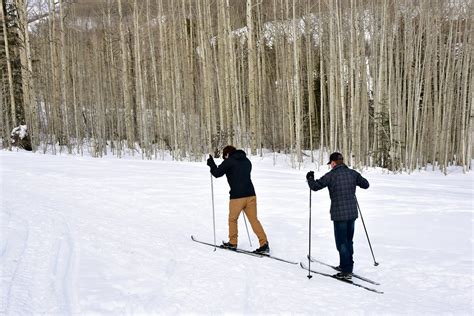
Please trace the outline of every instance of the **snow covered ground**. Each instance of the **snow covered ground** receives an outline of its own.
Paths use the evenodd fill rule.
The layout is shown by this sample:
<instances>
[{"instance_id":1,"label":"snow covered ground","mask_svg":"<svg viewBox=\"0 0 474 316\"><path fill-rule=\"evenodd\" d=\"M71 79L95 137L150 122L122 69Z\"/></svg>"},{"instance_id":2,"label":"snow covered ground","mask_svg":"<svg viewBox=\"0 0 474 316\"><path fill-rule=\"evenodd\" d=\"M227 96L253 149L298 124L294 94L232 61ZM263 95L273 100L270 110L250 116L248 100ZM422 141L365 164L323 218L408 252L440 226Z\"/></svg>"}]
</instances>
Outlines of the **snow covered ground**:
<instances>
[{"instance_id":1,"label":"snow covered ground","mask_svg":"<svg viewBox=\"0 0 474 316\"><path fill-rule=\"evenodd\" d=\"M363 172L370 183L370 190L358 190L357 194L376 258L380 265L375 268L360 218L356 221L355 246L355 272L382 283L377 288L385 292L382 296L317 274L309 281L301 267L263 258L257 258L204 246L190 240L192 234L205 241L213 242L211 194L211 179L205 162L144 161L137 158L96 158L0 151L1 184L0 241L0 314L167 314L351 314L472 315L474 311L473 200L473 173L463 174L460 169L451 168L447 177L437 171L393 175L374 168ZM267 233L273 255L297 261L305 260L308 250L308 189L305 179L306 172L315 167L309 163L299 170L290 168L284 156L278 156L274 167L273 156L253 157L253 180L257 192L259 217ZM313 192L312 255L324 261L338 265L329 211L329 194L325 191ZM225 178L214 179L217 241L227 240L227 216L228 186ZM241 216L239 246L246 249L256 248L257 241L253 234L251 248ZM313 262L312 267L324 272L331 271ZM315 176L320 176L327 171L324 166Z\"/></svg>"}]
</instances>

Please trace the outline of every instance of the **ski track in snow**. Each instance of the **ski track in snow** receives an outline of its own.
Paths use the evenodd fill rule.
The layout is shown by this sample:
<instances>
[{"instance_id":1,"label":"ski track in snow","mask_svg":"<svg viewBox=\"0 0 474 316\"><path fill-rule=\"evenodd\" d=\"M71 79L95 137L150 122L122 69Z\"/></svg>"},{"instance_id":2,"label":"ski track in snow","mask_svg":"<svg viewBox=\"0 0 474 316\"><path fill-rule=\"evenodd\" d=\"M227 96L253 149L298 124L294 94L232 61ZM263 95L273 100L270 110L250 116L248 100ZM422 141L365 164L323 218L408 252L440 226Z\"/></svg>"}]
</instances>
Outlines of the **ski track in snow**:
<instances>
[{"instance_id":1,"label":"ski track in snow","mask_svg":"<svg viewBox=\"0 0 474 316\"><path fill-rule=\"evenodd\" d=\"M31 187L27 187L24 183L15 183L18 190L12 203L2 203L2 209L10 208L9 213L10 219L2 223L2 230L7 238L2 238L3 248L1 260L3 268L2 273L2 298L0 310L10 313L58 313L65 314L70 313L69 293L71 284L69 280L70 276L69 270L71 258L72 244L67 225L62 217L61 213L56 212L53 207L34 205L35 197L35 191L31 192ZM17 211L22 209L21 204L29 200L28 205L31 211L26 214ZM12 265L5 261L11 259L16 264Z\"/></svg>"},{"instance_id":2,"label":"ski track in snow","mask_svg":"<svg viewBox=\"0 0 474 316\"><path fill-rule=\"evenodd\" d=\"M60 315L83 314L291 314L445 314L470 315L474 312L473 227L473 176L452 168L448 176L435 172L415 172L410 175L383 174L380 170L370 169L363 172L372 186L367 190L358 190L357 195L379 267L375 268L361 220L357 220L354 242L355 272L382 283L377 288L386 293L379 295L327 278L315 275L309 281L301 268L266 258L255 258L191 242L190 236L213 243L210 177L206 163L146 161L130 157L124 159L59 156L0 151L1 198L0 227L0 314L47 314ZM308 189L304 174L315 167L309 163L299 170L289 168L282 157L273 168L273 158L252 157L253 165L252 175L258 198L258 215L268 235L273 255L292 260L305 260L308 250ZM338 264L329 212L330 203L327 190L312 193L312 256L328 263ZM217 243L227 239L228 186L225 178L213 179L214 189ZM245 249L257 248L258 241L251 231L251 248L242 218L239 222L239 246ZM311 267L322 272L332 272L329 268L313 263ZM327 170L323 168L315 176L322 176Z\"/></svg>"}]
</instances>

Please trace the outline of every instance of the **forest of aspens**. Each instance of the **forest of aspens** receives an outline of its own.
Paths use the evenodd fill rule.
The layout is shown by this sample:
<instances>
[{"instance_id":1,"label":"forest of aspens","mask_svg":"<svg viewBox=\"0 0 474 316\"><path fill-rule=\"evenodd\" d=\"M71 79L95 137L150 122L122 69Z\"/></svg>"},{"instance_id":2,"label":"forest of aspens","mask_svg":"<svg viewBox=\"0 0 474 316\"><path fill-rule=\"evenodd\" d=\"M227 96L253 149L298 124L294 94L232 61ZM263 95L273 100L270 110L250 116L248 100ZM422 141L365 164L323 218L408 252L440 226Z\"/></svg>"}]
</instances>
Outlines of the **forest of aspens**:
<instances>
[{"instance_id":1,"label":"forest of aspens","mask_svg":"<svg viewBox=\"0 0 474 316\"><path fill-rule=\"evenodd\" d=\"M108 154L120 157L131 152L148 159L159 159L163 153L169 153L174 159L202 160L204 154L211 153L217 156L225 145L232 144L254 155L270 152L287 153L296 166L305 157L324 165L323 154L340 150L348 164L356 168L374 166L396 171L411 171L428 166L445 172L450 165L460 165L468 172L473 156L473 5L472 1L428 0L65 0L1 0L0 24L0 104L2 149L10 149L16 145L39 152L82 154L86 150L98 157ZM19 142L11 140L12 129L21 125L27 126L28 135Z\"/></svg>"}]
</instances>

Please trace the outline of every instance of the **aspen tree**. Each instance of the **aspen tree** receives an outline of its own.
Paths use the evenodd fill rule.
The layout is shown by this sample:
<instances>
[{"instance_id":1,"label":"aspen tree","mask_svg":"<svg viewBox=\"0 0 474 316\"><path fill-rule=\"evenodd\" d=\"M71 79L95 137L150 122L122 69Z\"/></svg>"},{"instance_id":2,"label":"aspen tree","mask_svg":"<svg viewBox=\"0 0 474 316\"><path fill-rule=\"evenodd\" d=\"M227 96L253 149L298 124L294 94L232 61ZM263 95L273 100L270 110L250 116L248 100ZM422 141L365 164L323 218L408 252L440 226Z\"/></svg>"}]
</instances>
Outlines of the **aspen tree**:
<instances>
[{"instance_id":1,"label":"aspen tree","mask_svg":"<svg viewBox=\"0 0 474 316\"><path fill-rule=\"evenodd\" d=\"M126 135L127 143L129 148L134 148L134 129L132 115L132 107L131 103L129 71L128 58L128 51L126 47L125 31L124 28L125 20L123 15L122 0L118 0L119 22L120 45L121 49L121 59L122 81L122 85L123 101L125 113L125 119Z\"/></svg>"},{"instance_id":2,"label":"aspen tree","mask_svg":"<svg viewBox=\"0 0 474 316\"><path fill-rule=\"evenodd\" d=\"M197 138L198 134L193 132L194 124L193 124L197 119L193 110L196 106L196 97L194 91L194 87L195 83L194 74L196 71L194 59L193 57L195 45L194 32L194 23L191 17L192 2L181 0L181 12L180 35L182 39L183 50L184 67L182 71L183 91L182 96L183 115L187 115L187 121L182 120L181 124L183 129L186 130L186 134L183 134L184 139L188 141L188 147L197 157L201 157L196 153L200 153L201 149L199 145L199 138Z\"/></svg>"},{"instance_id":3,"label":"aspen tree","mask_svg":"<svg viewBox=\"0 0 474 316\"><path fill-rule=\"evenodd\" d=\"M20 57L21 71L22 95L25 118L25 122L28 128L28 133L31 140L32 149L35 150L38 144L38 138L37 134L39 130L38 124L38 120L36 116L37 110L34 102L32 102L32 92L33 88L32 86L33 82L31 78L32 73L31 52L28 26L27 3L25 0L15 0L18 16L18 23L19 27L18 29L19 39L21 44L18 48Z\"/></svg>"},{"instance_id":4,"label":"aspen tree","mask_svg":"<svg viewBox=\"0 0 474 316\"><path fill-rule=\"evenodd\" d=\"M395 49L397 40L396 33L396 26L394 25L399 19L399 11L395 9L393 5L391 7L395 12L388 13L391 17L394 13L394 17L391 21L393 24L389 24L389 29L387 30L388 36L387 51L389 56L387 74L387 80L386 84L388 109L389 131L389 152L391 161L390 162L390 166L393 172L399 168L399 149L400 145L398 116L396 110L398 108L397 103L397 88L399 84L397 82L397 68L396 63L397 57L397 53Z\"/></svg>"},{"instance_id":5,"label":"aspen tree","mask_svg":"<svg viewBox=\"0 0 474 316\"><path fill-rule=\"evenodd\" d=\"M472 98L474 94L472 91L473 87L473 75L472 46L468 45L470 40L467 35L472 34L472 23L469 25L465 25L463 31L462 61L463 66L462 77L459 82L462 86L461 101L460 100L461 108L461 117L460 140L460 159L459 163L463 166L463 171L467 172L469 168L472 155L470 151L471 144L470 137L472 133L470 126L472 127L472 119L474 116L472 112L472 105L474 100ZM468 91L470 91L471 98L470 99Z\"/></svg>"},{"instance_id":6,"label":"aspen tree","mask_svg":"<svg viewBox=\"0 0 474 316\"><path fill-rule=\"evenodd\" d=\"M197 3L197 16L198 26L197 31L199 38L199 51L200 69L202 78L201 85L203 85L202 90L202 97L204 109L204 114L203 116L206 120L203 125L206 126L207 150L209 153L212 152L212 120L210 98L211 98L209 84L210 84L208 76L207 65L208 45L206 39L206 35L204 23L202 8L202 2Z\"/></svg>"},{"instance_id":7,"label":"aspen tree","mask_svg":"<svg viewBox=\"0 0 474 316\"><path fill-rule=\"evenodd\" d=\"M142 61L141 46L141 36L140 38L141 30L139 25L140 15L137 0L134 0L133 5L134 34L135 42L134 40L135 64L135 85L136 99L139 104L138 110L140 112L134 115L139 115L140 119L139 129L140 133L140 144L142 151L142 157L149 157L150 153L149 146L147 124L147 111L145 101L143 78Z\"/></svg>"},{"instance_id":8,"label":"aspen tree","mask_svg":"<svg viewBox=\"0 0 474 316\"><path fill-rule=\"evenodd\" d=\"M262 34L263 23L262 22L262 7L260 3L255 4L256 20L255 32L256 36L256 61L257 65L256 96L257 113L256 118L256 135L257 153L260 149L260 156L263 156L263 151L264 129L266 101L266 95L264 86L267 73L265 70L265 40Z\"/></svg>"},{"instance_id":9,"label":"aspen tree","mask_svg":"<svg viewBox=\"0 0 474 316\"><path fill-rule=\"evenodd\" d=\"M323 45L323 36L324 32L322 20L321 5L321 0L318 0L318 15L319 21L318 25L319 51L319 66L320 88L320 136L319 159L319 165L323 164L323 150L325 147L325 137L326 133L324 133L325 129L325 124L326 120L325 115L325 109L324 104L326 103L325 94L325 81L326 75L324 71L325 64L324 66Z\"/></svg>"},{"instance_id":10,"label":"aspen tree","mask_svg":"<svg viewBox=\"0 0 474 316\"><path fill-rule=\"evenodd\" d=\"M104 36L106 55L105 62L108 75L107 88L108 86L108 108L111 113L113 110L113 115L108 115L111 128L110 132L111 149L114 155L121 157L122 149L122 140L124 139L124 135L122 132L122 119L120 113L123 109L119 106L123 103L121 101L122 95L118 88L120 85L120 80L117 71L116 63L118 62L117 58L114 53L115 50L114 45L115 40L114 37L115 33L111 31L116 28L112 15L112 0L107 0L105 5L104 16L105 21L107 27ZM76 104L74 99L74 113L76 113Z\"/></svg>"},{"instance_id":11,"label":"aspen tree","mask_svg":"<svg viewBox=\"0 0 474 316\"><path fill-rule=\"evenodd\" d=\"M63 0L59 0L59 14L60 38L60 45L59 49L60 53L60 65L59 69L60 75L60 99L61 109L62 117L61 115L62 128L64 136L64 143L68 148L68 152L71 153L73 148L70 145L69 120L68 109L68 105L66 81L66 45L64 19L64 7Z\"/></svg>"},{"instance_id":12,"label":"aspen tree","mask_svg":"<svg viewBox=\"0 0 474 316\"><path fill-rule=\"evenodd\" d=\"M452 71L453 64L452 43L454 40L455 29L454 31L455 25L454 21L450 21L450 28L449 33L446 44L446 54L444 55L446 68L443 78L444 78L441 90L442 92L441 101L443 112L441 119L441 131L440 156L441 170L447 175L448 157L448 147L450 142L449 127L449 120L451 116L451 107L450 96L451 89L449 89L449 83L453 76L453 69Z\"/></svg>"},{"instance_id":13,"label":"aspen tree","mask_svg":"<svg viewBox=\"0 0 474 316\"><path fill-rule=\"evenodd\" d=\"M315 70L313 56L313 47L312 38L313 26L311 18L310 2L306 2L305 11L306 21L305 26L306 48L306 74L308 97L308 115L309 142L309 146L311 158L311 161L314 162L313 143L313 116L315 103L314 86L314 72Z\"/></svg>"},{"instance_id":14,"label":"aspen tree","mask_svg":"<svg viewBox=\"0 0 474 316\"><path fill-rule=\"evenodd\" d=\"M360 75L361 69L360 64L359 45L359 22L358 5L356 0L351 0L349 7L349 22L350 20L349 27L350 29L349 34L350 38L349 47L349 52L348 83L347 91L348 91L347 101L349 108L348 124L349 126L350 135L348 139L349 145L349 163L356 168L360 168L360 110L361 106L360 101Z\"/></svg>"},{"instance_id":15,"label":"aspen tree","mask_svg":"<svg viewBox=\"0 0 474 316\"><path fill-rule=\"evenodd\" d=\"M49 15L48 19L49 41L49 57L51 78L49 94L51 98L50 103L51 114L48 123L50 127L51 143L53 155L56 153L56 143L58 139L61 146L63 139L59 113L60 109L58 91L60 90L58 87L57 51L56 42L56 26L55 9L53 0L48 0L48 9Z\"/></svg>"},{"instance_id":16,"label":"aspen tree","mask_svg":"<svg viewBox=\"0 0 474 316\"><path fill-rule=\"evenodd\" d=\"M329 5L329 39L328 37L329 45L329 56L328 60L329 76L329 91L328 95L329 111L329 148L331 152L337 149L337 113L336 109L337 95L337 88L336 84L338 79L335 72L338 64L337 59L335 43L338 41L334 38L337 31L334 28L334 4L331 2Z\"/></svg>"},{"instance_id":17,"label":"aspen tree","mask_svg":"<svg viewBox=\"0 0 474 316\"><path fill-rule=\"evenodd\" d=\"M248 86L248 90L247 94L248 98L248 104L250 115L250 153L255 155L257 146L257 108L256 83L256 50L254 30L253 9L252 0L246 0L246 15L247 37L247 42Z\"/></svg>"},{"instance_id":18,"label":"aspen tree","mask_svg":"<svg viewBox=\"0 0 474 316\"><path fill-rule=\"evenodd\" d=\"M152 25L151 19L150 0L146 0L146 21L147 27L146 27L151 63L151 74L152 86L150 98L150 103L154 106L152 112L153 112L152 129L153 133L152 140L156 142L158 137L158 131L162 129L161 122L161 113L160 109L162 105L160 104L159 95L158 69L157 62L155 42L155 39L153 35ZM156 155L156 143L155 145L155 157Z\"/></svg>"},{"instance_id":19,"label":"aspen tree","mask_svg":"<svg viewBox=\"0 0 474 316\"><path fill-rule=\"evenodd\" d=\"M181 117L181 76L178 59L179 55L178 43L176 35L179 29L177 18L175 12L175 7L170 1L167 5L171 8L170 15L170 20L172 32L170 34L169 45L171 53L170 58L170 72L172 80L170 81L171 85L171 96L173 124L173 152L174 158L181 159L181 148L179 144L183 143L182 138L182 129L180 126L179 122L182 118Z\"/></svg>"},{"instance_id":20,"label":"aspen tree","mask_svg":"<svg viewBox=\"0 0 474 316\"><path fill-rule=\"evenodd\" d=\"M2 140L1 144L2 148L9 148L10 150L11 143L6 135L9 135L9 130L8 132L9 127L8 120L8 115L4 115L6 114L4 113L8 111L8 109L5 109L5 98L3 93L3 89L4 88L0 89L0 112L1 116L0 121L2 128L0 132L2 136Z\"/></svg>"},{"instance_id":21,"label":"aspen tree","mask_svg":"<svg viewBox=\"0 0 474 316\"><path fill-rule=\"evenodd\" d=\"M10 116L12 127L16 127L17 123L16 114L16 106L14 93L14 89L12 69L10 55L10 50L8 40L8 30L6 24L7 19L6 15L3 0L0 6L2 22L3 33L3 37L5 49L6 61L7 66L8 86L9 95L10 109ZM10 130L10 128L7 129Z\"/></svg>"},{"instance_id":22,"label":"aspen tree","mask_svg":"<svg viewBox=\"0 0 474 316\"><path fill-rule=\"evenodd\" d=\"M169 74L168 69L166 66L168 62L167 48L165 34L167 34L167 20L164 15L163 8L163 4L162 0L157 0L158 10L157 16L158 20L159 47L158 48L159 53L160 69L160 97L161 105L163 108L161 118L162 116L162 124L161 122L162 129L161 131L163 140L167 149L171 150L170 137L171 126L170 121L170 116L171 112L169 98L169 86L168 82Z\"/></svg>"},{"instance_id":23,"label":"aspen tree","mask_svg":"<svg viewBox=\"0 0 474 316\"><path fill-rule=\"evenodd\" d=\"M227 116L226 116L228 105L226 96L227 86L226 77L227 79L226 64L226 45L227 41L225 33L226 29L225 24L225 20L224 1L218 1L217 4L218 11L217 16L217 37L213 45L214 53L214 63L216 68L219 115L219 128L218 133L220 138L219 141L222 141L222 137L227 134L228 130L227 123Z\"/></svg>"},{"instance_id":24,"label":"aspen tree","mask_svg":"<svg viewBox=\"0 0 474 316\"><path fill-rule=\"evenodd\" d=\"M288 127L288 134L289 144L284 147L290 150L292 167L295 167L295 161L294 157L295 153L295 104L294 105L295 97L295 78L293 75L293 62L294 62L292 53L293 51L293 46L291 42L296 40L296 35L295 30L291 28L290 24L287 26L288 38L283 46L285 71L281 73L283 76L282 80L285 84L285 86L287 97L285 98L287 111L286 116ZM285 0L284 15L285 21L291 21L289 0Z\"/></svg>"},{"instance_id":25,"label":"aspen tree","mask_svg":"<svg viewBox=\"0 0 474 316\"><path fill-rule=\"evenodd\" d=\"M301 145L302 129L301 116L302 118L301 99L300 79L299 62L299 46L297 24L297 18L295 4L295 0L292 0L293 39L293 68L292 85L292 89L294 92L295 100L294 98L295 116L295 144L296 156L298 163L302 163L302 147Z\"/></svg>"},{"instance_id":26,"label":"aspen tree","mask_svg":"<svg viewBox=\"0 0 474 316\"><path fill-rule=\"evenodd\" d=\"M337 45L338 55L336 60L338 60L338 66L339 77L337 83L339 86L339 98L334 100L335 103L340 102L339 106L341 110L341 133L342 139L342 150L343 156L348 157L349 150L348 147L348 133L346 109L347 105L346 104L345 92L346 81L344 73L345 64L344 47L342 37L343 35L341 11L342 13L342 4L336 1L335 4L335 18L337 38Z\"/></svg>"},{"instance_id":27,"label":"aspen tree","mask_svg":"<svg viewBox=\"0 0 474 316\"><path fill-rule=\"evenodd\" d=\"M72 98L73 109L73 113L75 132L74 136L76 141L76 147L77 153L82 153L82 138L80 132L80 122L79 124L80 115L78 109L77 91L76 78L77 72L76 68L76 64L74 61L71 65L71 74L72 78L71 82ZM73 60L77 60L76 55L77 57L77 51L72 44L71 49L71 53Z\"/></svg>"},{"instance_id":28,"label":"aspen tree","mask_svg":"<svg viewBox=\"0 0 474 316\"><path fill-rule=\"evenodd\" d=\"M234 48L235 46L232 34L230 18L230 9L229 0L225 0L225 4L224 8L225 14L225 35L226 43L224 44L226 49L226 55L228 59L228 63L226 63L226 73L228 73L226 85L228 90L228 95L226 95L226 102L228 102L227 117L227 121L229 125L229 134L228 143L236 143L237 138L236 137L237 132L236 131L239 127L240 121L237 109L238 105L237 78L236 71L237 73L236 64L236 57Z\"/></svg>"}]
</instances>

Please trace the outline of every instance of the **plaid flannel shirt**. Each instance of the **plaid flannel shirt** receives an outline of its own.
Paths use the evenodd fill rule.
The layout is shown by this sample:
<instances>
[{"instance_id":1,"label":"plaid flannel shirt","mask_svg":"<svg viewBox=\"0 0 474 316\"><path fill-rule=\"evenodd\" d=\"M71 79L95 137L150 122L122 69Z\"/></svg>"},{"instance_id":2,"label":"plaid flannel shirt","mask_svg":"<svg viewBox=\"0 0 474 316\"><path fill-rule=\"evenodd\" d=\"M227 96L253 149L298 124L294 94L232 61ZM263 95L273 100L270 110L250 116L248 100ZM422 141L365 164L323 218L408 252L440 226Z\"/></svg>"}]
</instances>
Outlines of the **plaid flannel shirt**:
<instances>
[{"instance_id":1,"label":"plaid flannel shirt","mask_svg":"<svg viewBox=\"0 0 474 316\"><path fill-rule=\"evenodd\" d=\"M340 164L335 167L318 180L309 179L308 182L310 189L317 191L327 187L329 191L331 202L330 212L332 221L344 221L357 219L358 215L357 204L355 195L356 189L356 185L366 190L369 186L369 182L358 172L349 168L344 164Z\"/></svg>"}]
</instances>

